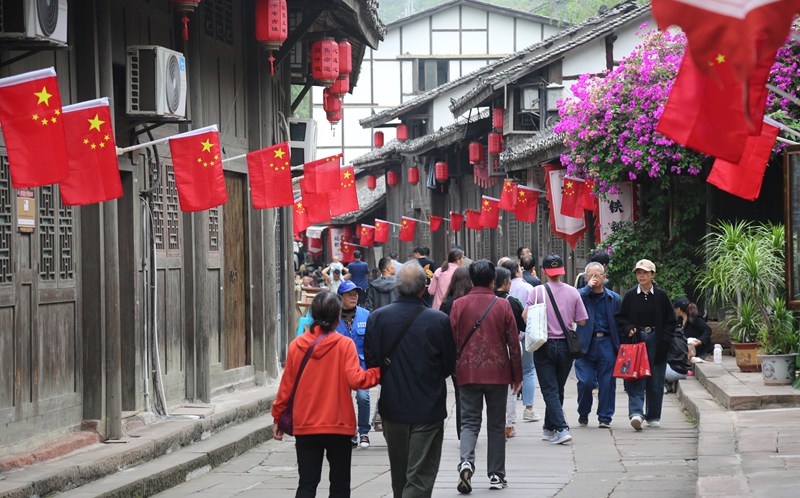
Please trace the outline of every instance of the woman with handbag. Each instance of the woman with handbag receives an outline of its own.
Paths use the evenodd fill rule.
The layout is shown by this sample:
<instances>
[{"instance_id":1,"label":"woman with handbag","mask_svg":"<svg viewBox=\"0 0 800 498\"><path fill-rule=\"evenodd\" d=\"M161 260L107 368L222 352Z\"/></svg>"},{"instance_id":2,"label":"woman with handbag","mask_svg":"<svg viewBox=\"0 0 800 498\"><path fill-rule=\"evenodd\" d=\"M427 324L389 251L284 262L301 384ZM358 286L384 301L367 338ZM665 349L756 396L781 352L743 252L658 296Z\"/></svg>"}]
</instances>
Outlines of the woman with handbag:
<instances>
[{"instance_id":1,"label":"woman with handbag","mask_svg":"<svg viewBox=\"0 0 800 498\"><path fill-rule=\"evenodd\" d=\"M351 438L357 428L350 390L371 388L379 383L381 371L377 368L362 370L354 342L346 336L334 332L341 316L341 300L336 294L323 290L314 299L311 306L311 314L314 320L309 331L301 335L290 344L286 365L277 396L272 408L274 440L282 440L284 433L295 435L299 475L296 497L314 497L320 480L324 453L331 468L330 497L345 498L350 496L351 457L352 453Z\"/></svg>"}]
</instances>

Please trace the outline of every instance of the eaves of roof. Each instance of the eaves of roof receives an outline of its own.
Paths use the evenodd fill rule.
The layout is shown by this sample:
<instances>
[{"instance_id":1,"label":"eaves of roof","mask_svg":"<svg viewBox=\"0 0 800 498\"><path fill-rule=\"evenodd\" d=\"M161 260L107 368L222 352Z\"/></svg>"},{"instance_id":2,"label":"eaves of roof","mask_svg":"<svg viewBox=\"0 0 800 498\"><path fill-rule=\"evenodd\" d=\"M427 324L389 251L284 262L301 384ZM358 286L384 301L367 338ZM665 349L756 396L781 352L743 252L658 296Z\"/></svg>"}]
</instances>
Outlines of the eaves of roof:
<instances>
[{"instance_id":1,"label":"eaves of roof","mask_svg":"<svg viewBox=\"0 0 800 498\"><path fill-rule=\"evenodd\" d=\"M571 27L551 37L516 54L517 58L523 59L511 66L496 72L487 77L477 79L474 87L461 97L452 101L449 108L456 117L472 107L480 105L501 85L514 82L561 57L570 50L603 36L649 12L650 4L638 5L635 0L628 0L580 24ZM501 65L502 61L488 67L494 69Z\"/></svg>"},{"instance_id":2,"label":"eaves of roof","mask_svg":"<svg viewBox=\"0 0 800 498\"><path fill-rule=\"evenodd\" d=\"M564 134L557 134L553 133L552 129L547 129L539 135L517 145L508 148L501 153L499 158L500 164L506 171L522 170L551 158L559 156L565 149L564 142Z\"/></svg>"},{"instance_id":3,"label":"eaves of roof","mask_svg":"<svg viewBox=\"0 0 800 498\"><path fill-rule=\"evenodd\" d=\"M370 168L382 165L388 161L390 157L393 157L402 143L396 139L393 139L388 142L382 147L374 149L367 153L352 160L351 163L354 166L358 166L364 168Z\"/></svg>"},{"instance_id":4,"label":"eaves of roof","mask_svg":"<svg viewBox=\"0 0 800 498\"><path fill-rule=\"evenodd\" d=\"M489 118L489 110L487 109L468 119L462 119L457 122L442 128L432 133L413 139L401 144L398 148L398 152L403 156L414 156L426 153L434 149L446 147L463 139L467 126L472 123Z\"/></svg>"},{"instance_id":5,"label":"eaves of roof","mask_svg":"<svg viewBox=\"0 0 800 498\"><path fill-rule=\"evenodd\" d=\"M533 13L475 0L452 0L434 7L418 12L390 23L386 26L387 30L395 29L424 17L429 16L448 9L457 5L466 5L481 10L502 14L521 19L525 19L546 24L557 25L558 21L555 19Z\"/></svg>"}]
</instances>

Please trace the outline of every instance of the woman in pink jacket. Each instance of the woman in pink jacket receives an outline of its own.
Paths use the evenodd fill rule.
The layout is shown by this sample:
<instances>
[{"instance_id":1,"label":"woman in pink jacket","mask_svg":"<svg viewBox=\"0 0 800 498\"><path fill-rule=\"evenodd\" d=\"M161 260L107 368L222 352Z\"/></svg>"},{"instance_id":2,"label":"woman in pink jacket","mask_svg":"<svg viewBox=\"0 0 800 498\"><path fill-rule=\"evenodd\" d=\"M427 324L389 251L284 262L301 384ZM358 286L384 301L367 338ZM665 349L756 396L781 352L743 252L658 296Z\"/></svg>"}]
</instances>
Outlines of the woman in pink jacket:
<instances>
[{"instance_id":1,"label":"woman in pink jacket","mask_svg":"<svg viewBox=\"0 0 800 498\"><path fill-rule=\"evenodd\" d=\"M438 310L445 298L452 278L455 271L463 262L464 252L460 249L454 248L449 252L447 260L434 273L428 288L429 294L433 296L432 308Z\"/></svg>"}]
</instances>

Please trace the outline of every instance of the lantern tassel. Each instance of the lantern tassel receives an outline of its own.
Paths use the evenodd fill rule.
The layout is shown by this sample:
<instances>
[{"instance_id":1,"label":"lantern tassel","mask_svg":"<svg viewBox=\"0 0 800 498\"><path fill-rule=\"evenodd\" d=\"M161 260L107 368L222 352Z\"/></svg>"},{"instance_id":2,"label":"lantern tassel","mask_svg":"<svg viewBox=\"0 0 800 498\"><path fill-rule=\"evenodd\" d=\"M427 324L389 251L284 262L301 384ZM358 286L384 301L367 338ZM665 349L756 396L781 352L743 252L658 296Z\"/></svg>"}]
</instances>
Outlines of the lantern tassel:
<instances>
[{"instance_id":1,"label":"lantern tassel","mask_svg":"<svg viewBox=\"0 0 800 498\"><path fill-rule=\"evenodd\" d=\"M270 50L268 59L270 63L270 66L271 76L274 76L274 61L276 60L273 55L273 52Z\"/></svg>"},{"instance_id":2,"label":"lantern tassel","mask_svg":"<svg viewBox=\"0 0 800 498\"><path fill-rule=\"evenodd\" d=\"M182 18L183 28L183 37L185 41L189 41L189 32L188 27L189 19L186 15Z\"/></svg>"}]
</instances>

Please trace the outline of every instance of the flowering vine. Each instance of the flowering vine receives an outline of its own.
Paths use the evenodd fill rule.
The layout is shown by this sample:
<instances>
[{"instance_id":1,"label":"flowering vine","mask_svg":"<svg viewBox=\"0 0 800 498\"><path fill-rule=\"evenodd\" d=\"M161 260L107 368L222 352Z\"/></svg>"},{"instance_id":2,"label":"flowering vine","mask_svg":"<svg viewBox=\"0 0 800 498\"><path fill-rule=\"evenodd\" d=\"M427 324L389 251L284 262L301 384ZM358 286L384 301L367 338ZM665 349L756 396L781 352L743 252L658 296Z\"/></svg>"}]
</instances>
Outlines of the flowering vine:
<instances>
[{"instance_id":1,"label":"flowering vine","mask_svg":"<svg viewBox=\"0 0 800 498\"><path fill-rule=\"evenodd\" d=\"M796 99L800 98L800 17L793 22L792 31L796 38L789 37L786 43L778 50L775 61L771 69L769 83L790 95ZM766 115L800 132L800 107L789 99L772 92L768 93ZM786 145L778 142L773 152L780 153ZM795 141L800 141L797 136L787 135L787 137Z\"/></svg>"}]
</instances>

